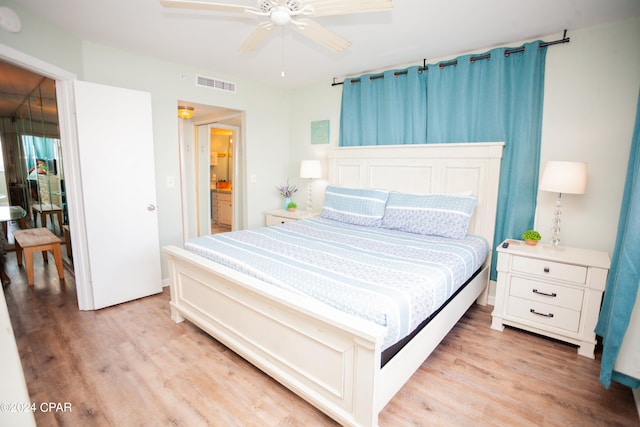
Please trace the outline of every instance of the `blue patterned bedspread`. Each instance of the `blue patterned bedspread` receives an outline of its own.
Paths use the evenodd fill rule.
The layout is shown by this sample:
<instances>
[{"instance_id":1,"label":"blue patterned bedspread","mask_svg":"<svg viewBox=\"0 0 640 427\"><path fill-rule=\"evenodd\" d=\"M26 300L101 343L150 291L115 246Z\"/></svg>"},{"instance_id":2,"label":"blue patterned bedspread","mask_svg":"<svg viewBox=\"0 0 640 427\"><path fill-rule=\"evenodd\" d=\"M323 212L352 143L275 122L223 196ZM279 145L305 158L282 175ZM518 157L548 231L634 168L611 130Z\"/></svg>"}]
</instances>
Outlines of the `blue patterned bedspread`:
<instances>
[{"instance_id":1,"label":"blue patterned bedspread","mask_svg":"<svg viewBox=\"0 0 640 427\"><path fill-rule=\"evenodd\" d=\"M372 227L357 226L318 217L275 226L204 236L190 240L185 245L187 250L274 285L308 295L336 308L386 327L388 332L383 344L384 349L406 336L439 307L482 265L490 247L482 237L469 235L464 239L457 240Z\"/></svg>"}]
</instances>

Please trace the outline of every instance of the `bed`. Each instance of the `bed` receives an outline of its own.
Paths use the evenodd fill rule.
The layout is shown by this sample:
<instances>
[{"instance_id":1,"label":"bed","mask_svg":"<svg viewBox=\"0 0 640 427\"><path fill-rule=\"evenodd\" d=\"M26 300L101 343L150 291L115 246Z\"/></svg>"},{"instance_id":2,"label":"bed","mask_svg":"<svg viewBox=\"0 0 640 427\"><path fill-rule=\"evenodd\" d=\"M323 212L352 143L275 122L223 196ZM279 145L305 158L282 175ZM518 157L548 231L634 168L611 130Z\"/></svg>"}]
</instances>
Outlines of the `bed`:
<instances>
[{"instance_id":1,"label":"bed","mask_svg":"<svg viewBox=\"0 0 640 427\"><path fill-rule=\"evenodd\" d=\"M492 251L488 250L481 266L425 324L410 333L398 348L388 336L397 334L391 327L381 325L372 314L369 318L346 312L322 300L267 280L248 271L239 271L218 260L212 260L184 248L170 246L165 248L170 273L171 295L171 317L176 322L189 320L325 413L343 425L376 426L379 413L474 302L486 303L489 269ZM329 150L329 182L331 188L373 189L414 194L472 194L477 200L468 229L469 234L479 235L491 246L495 221L502 143L473 143L469 144L439 144L415 146L342 147ZM308 225L303 221L287 227L271 227L265 231L270 235L277 229L293 233ZM307 221L333 227L335 218L318 218ZM402 233L398 230L391 230L384 233Z\"/></svg>"}]
</instances>

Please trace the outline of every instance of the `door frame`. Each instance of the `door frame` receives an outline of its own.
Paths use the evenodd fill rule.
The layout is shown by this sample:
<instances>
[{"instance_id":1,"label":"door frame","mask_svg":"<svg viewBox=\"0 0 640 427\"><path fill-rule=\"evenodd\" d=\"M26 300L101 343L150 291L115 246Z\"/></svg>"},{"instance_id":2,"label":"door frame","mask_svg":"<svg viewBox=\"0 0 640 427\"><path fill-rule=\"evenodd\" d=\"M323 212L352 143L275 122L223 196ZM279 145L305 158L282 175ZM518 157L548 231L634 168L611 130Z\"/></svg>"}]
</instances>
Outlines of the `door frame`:
<instances>
[{"instance_id":1,"label":"door frame","mask_svg":"<svg viewBox=\"0 0 640 427\"><path fill-rule=\"evenodd\" d=\"M208 106L225 110L194 120L177 118L179 133L178 140L180 156L180 177L182 197L182 219L183 243L192 238L199 237L199 205L197 200L198 194L198 147L197 140L198 126L209 125L216 127L232 126L236 132L236 141L233 148L234 163L233 168L233 187L239 191L232 191L233 218L232 223L232 229L244 229L247 222L246 201L246 185L245 176L246 164L244 131L246 119L244 111L223 107L217 107L206 104ZM178 102L198 106L205 105L181 100ZM239 119L239 126L228 122Z\"/></svg>"},{"instance_id":2,"label":"door frame","mask_svg":"<svg viewBox=\"0 0 640 427\"><path fill-rule=\"evenodd\" d=\"M68 210L69 222L73 225L70 229L73 252L74 272L78 304L80 310L94 310L93 293L90 283L90 271L87 262L87 244L82 197L79 187L80 183L80 169L74 109L73 81L77 79L77 75L40 59L27 54L0 43L0 59L52 79L56 81L56 91L61 147L64 160L65 188L68 202Z\"/></svg>"},{"instance_id":3,"label":"door frame","mask_svg":"<svg viewBox=\"0 0 640 427\"><path fill-rule=\"evenodd\" d=\"M211 134L211 129L224 129L232 131L235 142L232 146L232 175L230 178L232 183L232 230L238 229L238 225L235 220L236 214L235 197L236 191L233 190L239 184L236 172L236 163L237 155L235 147L240 143L240 128L238 126L217 122L203 124L195 127L207 126L207 136L206 141L202 141L200 137L200 128L196 134L198 137L196 143L197 150L196 171L196 188L197 195L196 199L197 213L197 223L198 235L207 234L211 234L211 223L210 218L214 217L211 209L210 194L210 181L209 170L210 166ZM204 228L202 222L209 218L208 224Z\"/></svg>"}]
</instances>

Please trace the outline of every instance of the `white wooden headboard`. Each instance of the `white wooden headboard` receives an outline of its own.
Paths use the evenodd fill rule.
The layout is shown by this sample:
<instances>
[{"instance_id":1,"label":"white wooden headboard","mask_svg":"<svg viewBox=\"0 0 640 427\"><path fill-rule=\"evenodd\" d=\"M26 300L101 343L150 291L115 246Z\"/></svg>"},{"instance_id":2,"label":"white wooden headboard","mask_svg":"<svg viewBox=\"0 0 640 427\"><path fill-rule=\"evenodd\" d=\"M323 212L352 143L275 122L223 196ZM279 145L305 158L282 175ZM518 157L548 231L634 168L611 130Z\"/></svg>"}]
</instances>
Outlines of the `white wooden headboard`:
<instances>
[{"instance_id":1,"label":"white wooden headboard","mask_svg":"<svg viewBox=\"0 0 640 427\"><path fill-rule=\"evenodd\" d=\"M418 194L440 193L445 194L469 192L479 198L469 230L470 233L484 236L491 246L493 244L501 160L504 143L500 142L490 143L461 143L414 145L347 147L329 149L329 183L341 186L355 188L374 188Z\"/></svg>"}]
</instances>

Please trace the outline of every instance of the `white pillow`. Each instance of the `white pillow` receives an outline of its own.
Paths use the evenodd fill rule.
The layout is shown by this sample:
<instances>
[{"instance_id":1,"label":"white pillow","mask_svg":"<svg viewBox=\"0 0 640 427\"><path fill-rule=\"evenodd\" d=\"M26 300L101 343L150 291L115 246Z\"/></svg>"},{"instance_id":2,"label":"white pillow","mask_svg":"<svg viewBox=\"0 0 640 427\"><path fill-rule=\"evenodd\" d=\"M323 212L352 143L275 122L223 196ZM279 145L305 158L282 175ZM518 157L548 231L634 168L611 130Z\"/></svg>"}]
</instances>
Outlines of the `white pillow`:
<instances>
[{"instance_id":1,"label":"white pillow","mask_svg":"<svg viewBox=\"0 0 640 427\"><path fill-rule=\"evenodd\" d=\"M458 239L465 238L473 211L477 203L477 197L470 195L461 195L439 194L420 195L392 192L389 196L385 209L385 213L382 222L382 228L396 229L407 232Z\"/></svg>"},{"instance_id":2,"label":"white pillow","mask_svg":"<svg viewBox=\"0 0 640 427\"><path fill-rule=\"evenodd\" d=\"M385 212L385 206L389 193L388 191L371 189L360 189L341 187L329 185L326 189L323 208L321 214L322 217L351 224L369 226L380 226Z\"/></svg>"}]
</instances>

